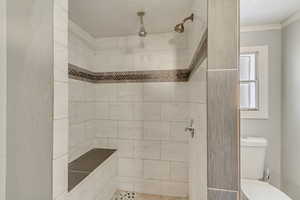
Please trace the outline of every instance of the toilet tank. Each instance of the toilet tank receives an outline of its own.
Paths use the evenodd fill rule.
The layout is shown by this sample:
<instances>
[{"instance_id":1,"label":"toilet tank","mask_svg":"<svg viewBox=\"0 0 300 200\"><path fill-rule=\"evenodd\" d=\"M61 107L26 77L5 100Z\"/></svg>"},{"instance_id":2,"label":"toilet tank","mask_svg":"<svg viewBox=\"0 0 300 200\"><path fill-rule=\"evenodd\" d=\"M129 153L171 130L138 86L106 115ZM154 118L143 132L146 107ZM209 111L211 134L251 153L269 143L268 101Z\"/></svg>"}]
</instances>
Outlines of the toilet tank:
<instances>
[{"instance_id":1,"label":"toilet tank","mask_svg":"<svg viewBox=\"0 0 300 200\"><path fill-rule=\"evenodd\" d=\"M251 137L247 137L249 138L245 138L241 139L241 177L244 179L254 179L258 180L263 178L265 157L267 145L267 141L265 138Z\"/></svg>"}]
</instances>

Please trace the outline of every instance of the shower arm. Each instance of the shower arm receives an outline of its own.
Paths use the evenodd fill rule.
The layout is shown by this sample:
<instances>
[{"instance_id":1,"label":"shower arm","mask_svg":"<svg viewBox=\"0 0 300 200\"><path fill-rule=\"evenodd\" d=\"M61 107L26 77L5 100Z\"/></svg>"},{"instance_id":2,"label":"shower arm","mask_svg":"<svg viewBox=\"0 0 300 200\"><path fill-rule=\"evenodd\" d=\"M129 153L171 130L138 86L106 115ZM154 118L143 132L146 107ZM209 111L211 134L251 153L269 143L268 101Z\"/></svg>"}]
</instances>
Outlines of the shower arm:
<instances>
[{"instance_id":1,"label":"shower arm","mask_svg":"<svg viewBox=\"0 0 300 200\"><path fill-rule=\"evenodd\" d=\"M140 27L139 36L142 37L146 37L147 33L147 32L145 28L144 21L144 19L143 19L145 15L145 12L141 11L142 12L138 12L137 14L140 18Z\"/></svg>"},{"instance_id":2,"label":"shower arm","mask_svg":"<svg viewBox=\"0 0 300 200\"><path fill-rule=\"evenodd\" d=\"M191 21L193 22L194 20L194 14L193 13L188 17L187 17L183 20L183 24L190 20Z\"/></svg>"},{"instance_id":3,"label":"shower arm","mask_svg":"<svg viewBox=\"0 0 300 200\"><path fill-rule=\"evenodd\" d=\"M140 18L140 24L143 25L144 25L144 19L143 19L145 15L145 12L141 11L142 12L138 12L137 14Z\"/></svg>"},{"instance_id":4,"label":"shower arm","mask_svg":"<svg viewBox=\"0 0 300 200\"><path fill-rule=\"evenodd\" d=\"M144 22L142 14L140 17L140 24L143 25L144 25Z\"/></svg>"}]
</instances>

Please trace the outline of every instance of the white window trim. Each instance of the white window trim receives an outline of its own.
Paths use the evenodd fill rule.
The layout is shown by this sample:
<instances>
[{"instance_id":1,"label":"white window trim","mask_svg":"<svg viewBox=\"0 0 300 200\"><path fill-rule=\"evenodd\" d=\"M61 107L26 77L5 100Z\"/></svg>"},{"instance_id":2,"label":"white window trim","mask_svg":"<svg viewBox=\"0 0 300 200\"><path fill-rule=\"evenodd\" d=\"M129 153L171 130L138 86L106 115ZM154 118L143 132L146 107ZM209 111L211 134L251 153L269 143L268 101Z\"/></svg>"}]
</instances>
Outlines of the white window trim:
<instances>
[{"instance_id":1,"label":"white window trim","mask_svg":"<svg viewBox=\"0 0 300 200\"><path fill-rule=\"evenodd\" d=\"M257 75L259 83L258 84L258 110L248 111L241 111L241 118L246 119L268 119L269 117L269 107L268 103L269 99L269 92L268 88L269 88L268 84L269 74L269 47L267 46L252 46L250 47L242 47L240 48L240 52L241 54L246 53L257 53Z\"/></svg>"}]
</instances>

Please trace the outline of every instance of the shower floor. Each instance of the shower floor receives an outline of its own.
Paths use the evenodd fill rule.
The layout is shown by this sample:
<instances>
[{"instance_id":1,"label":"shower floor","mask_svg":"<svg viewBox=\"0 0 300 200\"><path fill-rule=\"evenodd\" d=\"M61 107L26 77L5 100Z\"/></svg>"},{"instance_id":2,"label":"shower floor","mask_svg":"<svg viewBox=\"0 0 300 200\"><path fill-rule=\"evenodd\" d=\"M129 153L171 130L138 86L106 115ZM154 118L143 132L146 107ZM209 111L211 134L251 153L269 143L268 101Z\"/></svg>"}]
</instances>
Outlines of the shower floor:
<instances>
[{"instance_id":1,"label":"shower floor","mask_svg":"<svg viewBox=\"0 0 300 200\"><path fill-rule=\"evenodd\" d=\"M146 194L133 192L123 191L122 192L121 190L116 192L112 200L188 200L188 198L184 197L176 197L166 196L158 195Z\"/></svg>"}]
</instances>

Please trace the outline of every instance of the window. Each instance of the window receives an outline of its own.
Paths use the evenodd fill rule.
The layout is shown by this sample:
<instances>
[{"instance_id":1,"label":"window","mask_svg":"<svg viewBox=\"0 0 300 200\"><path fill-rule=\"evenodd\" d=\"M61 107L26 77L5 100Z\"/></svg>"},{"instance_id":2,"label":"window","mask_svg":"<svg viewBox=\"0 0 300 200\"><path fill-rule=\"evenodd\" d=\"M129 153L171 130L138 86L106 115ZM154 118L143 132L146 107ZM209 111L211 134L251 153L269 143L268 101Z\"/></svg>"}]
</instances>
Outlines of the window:
<instances>
[{"instance_id":1,"label":"window","mask_svg":"<svg viewBox=\"0 0 300 200\"><path fill-rule=\"evenodd\" d=\"M256 53L247 53L245 54L241 54L240 59L240 106L241 110L256 110L258 109L257 88L258 83L256 73Z\"/></svg>"},{"instance_id":2,"label":"window","mask_svg":"<svg viewBox=\"0 0 300 200\"><path fill-rule=\"evenodd\" d=\"M249 118L264 119L268 118L268 46L256 46L254 47L242 47L240 55L240 100L241 118Z\"/></svg>"}]
</instances>

